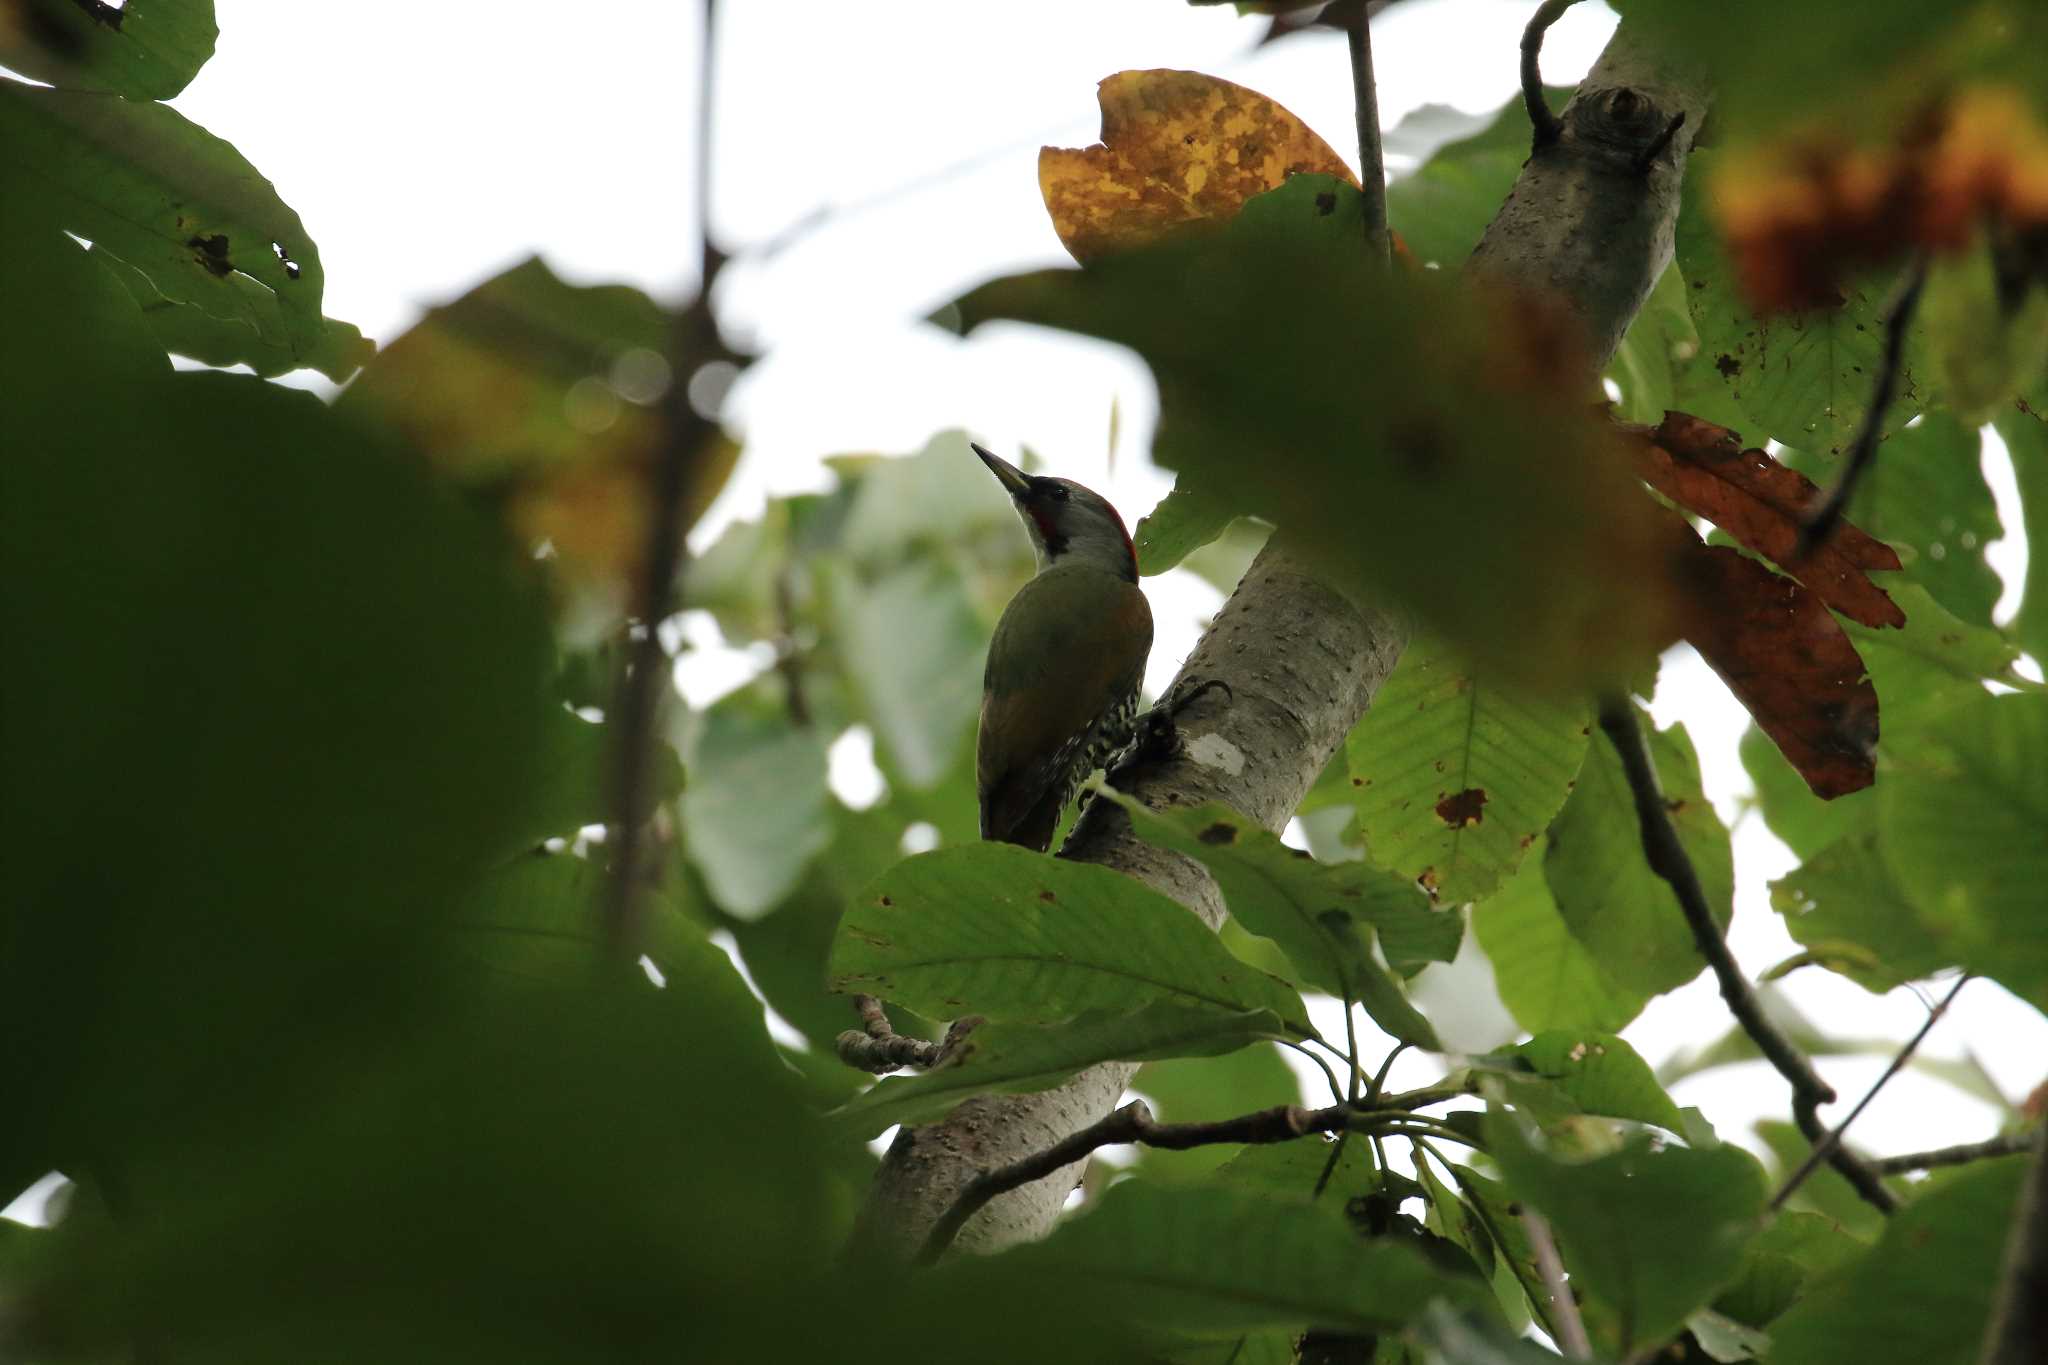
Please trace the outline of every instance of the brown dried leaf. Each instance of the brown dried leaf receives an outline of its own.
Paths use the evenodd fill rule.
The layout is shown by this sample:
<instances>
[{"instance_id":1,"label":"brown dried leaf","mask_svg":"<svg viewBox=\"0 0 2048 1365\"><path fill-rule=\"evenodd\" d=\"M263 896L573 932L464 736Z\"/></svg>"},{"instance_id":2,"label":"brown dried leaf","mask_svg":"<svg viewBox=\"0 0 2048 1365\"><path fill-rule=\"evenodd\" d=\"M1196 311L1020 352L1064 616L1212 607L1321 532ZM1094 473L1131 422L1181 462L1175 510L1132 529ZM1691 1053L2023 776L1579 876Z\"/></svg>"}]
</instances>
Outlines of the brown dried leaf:
<instances>
[{"instance_id":1,"label":"brown dried leaf","mask_svg":"<svg viewBox=\"0 0 2048 1365\"><path fill-rule=\"evenodd\" d=\"M1707 546L1696 540L1685 574L1690 593L1685 614L1685 636L1727 684L1816 795L1828 800L1867 787L1874 781L1874 753L1879 734L1878 698L1864 663L1847 634L1813 591L1726 546Z\"/></svg>"},{"instance_id":2,"label":"brown dried leaf","mask_svg":"<svg viewBox=\"0 0 2048 1365\"><path fill-rule=\"evenodd\" d=\"M1252 197L1281 185L1294 173L1325 173L1356 186L1356 178L1334 151L1293 114L1274 101L1229 81L1195 72L1162 69L1118 72L1099 83L1098 100L1102 113L1101 143L1085 149L1042 148L1039 163L1040 189L1061 241L1079 262L1149 243L1190 222L1228 220Z\"/></svg>"},{"instance_id":3,"label":"brown dried leaf","mask_svg":"<svg viewBox=\"0 0 2048 1365\"><path fill-rule=\"evenodd\" d=\"M1643 480L1676 503L1714 523L1740 543L1785 567L1831 608L1869 627L1904 626L1906 616L1893 600L1867 577L1867 571L1898 571L1902 566L1894 549L1845 521L1804 559L1793 563L1804 515L1819 499L1819 489L1805 476L1782 465L1759 448L1744 449L1735 431L1674 411L1656 428L1633 427L1637 468Z\"/></svg>"}]
</instances>

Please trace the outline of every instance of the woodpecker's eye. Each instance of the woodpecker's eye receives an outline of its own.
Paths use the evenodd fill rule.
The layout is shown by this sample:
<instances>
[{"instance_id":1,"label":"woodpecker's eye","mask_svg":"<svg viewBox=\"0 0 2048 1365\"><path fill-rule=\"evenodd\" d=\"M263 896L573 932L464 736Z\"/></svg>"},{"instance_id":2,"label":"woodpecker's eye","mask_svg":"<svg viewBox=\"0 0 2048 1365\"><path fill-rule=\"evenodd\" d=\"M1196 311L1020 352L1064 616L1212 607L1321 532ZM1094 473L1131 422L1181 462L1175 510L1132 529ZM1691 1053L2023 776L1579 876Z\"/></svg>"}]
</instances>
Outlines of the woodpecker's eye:
<instances>
[{"instance_id":1,"label":"woodpecker's eye","mask_svg":"<svg viewBox=\"0 0 2048 1365\"><path fill-rule=\"evenodd\" d=\"M1068 489L1064 486L1059 484L1052 484L1048 490L1048 495L1053 501L1065 503L1069 497Z\"/></svg>"}]
</instances>

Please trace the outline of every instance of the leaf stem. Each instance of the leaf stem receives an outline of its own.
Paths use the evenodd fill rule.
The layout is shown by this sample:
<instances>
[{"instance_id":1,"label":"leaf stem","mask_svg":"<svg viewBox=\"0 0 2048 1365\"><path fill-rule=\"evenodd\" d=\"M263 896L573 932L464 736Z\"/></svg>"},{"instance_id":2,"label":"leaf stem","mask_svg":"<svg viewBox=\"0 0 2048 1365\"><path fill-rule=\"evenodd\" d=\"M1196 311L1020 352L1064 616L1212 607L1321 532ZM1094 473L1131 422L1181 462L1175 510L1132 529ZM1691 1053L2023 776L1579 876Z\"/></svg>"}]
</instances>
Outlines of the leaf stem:
<instances>
[{"instance_id":1,"label":"leaf stem","mask_svg":"<svg viewBox=\"0 0 2048 1365\"><path fill-rule=\"evenodd\" d=\"M1583 1360L1591 1357L1590 1343L1574 1297L1565 1277L1564 1267L1547 1222L1537 1210L1524 1206L1521 1217L1551 1304L1556 1310L1557 1342L1566 1358Z\"/></svg>"}]
</instances>

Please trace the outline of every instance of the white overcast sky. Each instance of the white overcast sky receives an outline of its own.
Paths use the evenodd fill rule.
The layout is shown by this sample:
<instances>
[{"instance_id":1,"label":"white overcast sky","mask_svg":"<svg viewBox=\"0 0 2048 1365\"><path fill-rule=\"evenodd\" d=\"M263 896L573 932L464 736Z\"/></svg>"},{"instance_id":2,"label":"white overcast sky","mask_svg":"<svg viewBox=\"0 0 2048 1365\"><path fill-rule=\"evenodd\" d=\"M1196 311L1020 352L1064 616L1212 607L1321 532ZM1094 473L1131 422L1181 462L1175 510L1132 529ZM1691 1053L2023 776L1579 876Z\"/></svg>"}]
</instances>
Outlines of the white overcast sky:
<instances>
[{"instance_id":1,"label":"white overcast sky","mask_svg":"<svg viewBox=\"0 0 2048 1365\"><path fill-rule=\"evenodd\" d=\"M1001 5L939 0L727 0L721 7L712 222L721 245L740 256L721 285L720 311L733 337L771 352L736 389L729 415L747 455L696 543L771 493L824 486L828 453L915 451L938 429L962 426L1006 451L1028 444L1060 472L1104 490L1134 522L1169 485L1144 457L1157 405L1144 367L1117 349L1013 327L959 341L916 320L989 274L1065 261L1037 195L1034 158L1041 142L1080 147L1096 139L1095 82L1121 68L1182 67L1223 75L1280 100L1356 162L1343 38L1315 32L1254 52L1260 21L1167 0L1050 0ZM387 342L431 306L536 250L572 281L628 281L673 299L694 287L693 128L699 7L690 1L456 4L417 0L219 0L220 49L176 107L239 146L301 214L323 253L329 311ZM1515 91L1516 41L1535 0L1405 0L1374 24L1381 108L1388 127L1425 101L1491 111ZM1924 1049L1937 1057L1975 1048L2014 1099L2042 1078L2048 1022L1989 983L1973 983ZM1704 667L1683 650L1667 661L1657 715L1689 725L1719 810L1734 820L1748 786L1734 752L1744 717ZM1988 1135L1994 1114L1947 1088L1907 1075L1857 1125L1864 1142L1897 1151ZM1796 950L1769 907L1765 884L1793 862L1752 813L1736 823L1738 909L1732 941L1753 975ZM1881 999L1815 969L1787 982L1794 1002L1835 1033L1905 1037L1925 1015L1909 991ZM1729 1019L1705 977L1652 1005L1628 1035L1652 1062L1723 1032ZM1743 1137L1753 1116L1787 1113L1784 1084L1761 1065L1722 1070L1678 1088L1730 1136ZM1146 582L1160 622L1152 685L1169 678L1219 599L1207 586L1172 575ZM1484 969L1428 984L1424 997L1451 1034L1483 1046L1502 1040ZM1587 3L1553 28L1543 54L1550 82L1576 81L1611 33L1613 14ZM744 661L714 652L684 682L695 702L732 683ZM746 254L821 209L841 212L771 259ZM1852 1099L1882 1067L1877 1060L1826 1062L1824 1072ZM1396 1083L1426 1079L1428 1060L1405 1056ZM1121 407L1121 443L1110 474L1111 400ZM2008 542L1996 562L2016 572L2021 548Z\"/></svg>"}]
</instances>

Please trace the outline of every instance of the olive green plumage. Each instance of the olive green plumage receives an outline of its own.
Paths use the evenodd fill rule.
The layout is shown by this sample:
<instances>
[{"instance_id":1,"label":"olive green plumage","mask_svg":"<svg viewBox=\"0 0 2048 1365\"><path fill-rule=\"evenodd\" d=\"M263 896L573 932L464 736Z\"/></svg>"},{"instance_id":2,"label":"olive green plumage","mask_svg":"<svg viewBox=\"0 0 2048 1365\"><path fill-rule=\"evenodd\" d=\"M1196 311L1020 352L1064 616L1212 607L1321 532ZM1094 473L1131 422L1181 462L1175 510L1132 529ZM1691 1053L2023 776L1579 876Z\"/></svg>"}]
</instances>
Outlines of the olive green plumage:
<instances>
[{"instance_id":1,"label":"olive green plumage","mask_svg":"<svg viewBox=\"0 0 2048 1365\"><path fill-rule=\"evenodd\" d=\"M982 837L1046 850L1062 812L1085 776L1125 744L1130 736L1152 636L1151 614L1137 580L1135 555L1121 519L1104 499L1072 481L1028 476L977 446L977 452L1010 494L1038 552L1039 572L1008 604L996 628L986 665L977 750L977 778Z\"/></svg>"}]
</instances>

